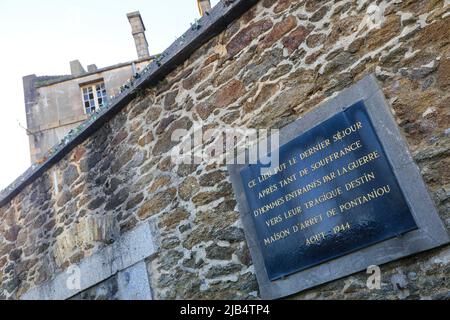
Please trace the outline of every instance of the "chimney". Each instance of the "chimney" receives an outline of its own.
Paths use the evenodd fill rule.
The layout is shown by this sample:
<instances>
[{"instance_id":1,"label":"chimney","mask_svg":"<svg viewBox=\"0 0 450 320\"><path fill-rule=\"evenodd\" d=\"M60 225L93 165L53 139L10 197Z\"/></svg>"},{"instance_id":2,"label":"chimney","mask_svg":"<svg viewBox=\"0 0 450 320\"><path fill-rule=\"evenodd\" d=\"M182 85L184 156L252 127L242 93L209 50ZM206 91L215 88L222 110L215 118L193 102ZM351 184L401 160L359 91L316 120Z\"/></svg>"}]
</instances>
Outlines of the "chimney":
<instances>
[{"instance_id":1,"label":"chimney","mask_svg":"<svg viewBox=\"0 0 450 320\"><path fill-rule=\"evenodd\" d=\"M211 5L210 0L197 0L199 11L201 16L202 16L211 9Z\"/></svg>"},{"instance_id":2,"label":"chimney","mask_svg":"<svg viewBox=\"0 0 450 320\"><path fill-rule=\"evenodd\" d=\"M70 62L71 74L73 76L79 76L85 73L87 73L86 72L81 64L79 60L75 60Z\"/></svg>"},{"instance_id":3,"label":"chimney","mask_svg":"<svg viewBox=\"0 0 450 320\"><path fill-rule=\"evenodd\" d=\"M88 65L87 68L88 72L93 72L97 71L98 68L97 68L96 64L90 64L92 65Z\"/></svg>"},{"instance_id":4,"label":"chimney","mask_svg":"<svg viewBox=\"0 0 450 320\"><path fill-rule=\"evenodd\" d=\"M134 38L137 52L138 55L138 59L150 58L148 47L148 45L145 34L145 27L141 16L139 11L134 11L136 12L128 13L127 16L129 21L132 29L132 34Z\"/></svg>"}]
</instances>

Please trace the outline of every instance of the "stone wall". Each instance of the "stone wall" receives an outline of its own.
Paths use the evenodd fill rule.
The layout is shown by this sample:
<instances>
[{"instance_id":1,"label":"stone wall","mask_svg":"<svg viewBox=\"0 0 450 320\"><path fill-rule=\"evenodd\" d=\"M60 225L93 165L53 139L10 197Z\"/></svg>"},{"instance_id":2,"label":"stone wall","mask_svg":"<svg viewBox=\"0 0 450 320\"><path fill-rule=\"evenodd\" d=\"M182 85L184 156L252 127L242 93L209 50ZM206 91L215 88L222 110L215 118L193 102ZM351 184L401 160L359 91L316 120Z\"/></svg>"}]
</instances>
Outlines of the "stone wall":
<instances>
[{"instance_id":1,"label":"stone wall","mask_svg":"<svg viewBox=\"0 0 450 320\"><path fill-rule=\"evenodd\" d=\"M205 127L210 128L225 125L259 128L279 128L309 112L319 104L369 73L376 74L444 222L450 229L450 94L450 7L448 1L376 1L381 11L379 26L368 24L367 6L375 1L328 1L262 0L202 47L158 84L147 88L117 115L0 209L0 298L19 298L31 288L41 285L72 264L77 264L144 222L152 224L158 251L145 260L154 299L226 298L249 299L258 298L258 289L235 201L225 166L174 164L169 153L175 144L170 135L178 128L190 129L194 122L202 120ZM449 298L450 250L448 246L382 266L382 290L368 290L365 285L367 275L362 273L295 295L298 299L345 298ZM84 297L99 295L87 292Z\"/></svg>"}]
</instances>

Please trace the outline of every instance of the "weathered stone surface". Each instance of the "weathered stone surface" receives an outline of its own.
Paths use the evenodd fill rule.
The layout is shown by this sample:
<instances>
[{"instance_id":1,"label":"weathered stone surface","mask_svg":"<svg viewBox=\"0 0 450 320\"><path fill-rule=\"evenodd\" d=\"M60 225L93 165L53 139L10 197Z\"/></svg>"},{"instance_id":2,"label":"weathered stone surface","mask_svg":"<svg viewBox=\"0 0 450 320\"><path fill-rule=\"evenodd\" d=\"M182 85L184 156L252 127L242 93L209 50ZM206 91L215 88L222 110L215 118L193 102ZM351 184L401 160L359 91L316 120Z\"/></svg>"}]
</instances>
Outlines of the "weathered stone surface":
<instances>
[{"instance_id":1,"label":"weathered stone surface","mask_svg":"<svg viewBox=\"0 0 450 320\"><path fill-rule=\"evenodd\" d=\"M219 108L223 108L228 106L244 95L245 91L245 87L241 81L232 80L220 88L208 101L198 104L195 109L200 117L200 118L204 120L208 118L215 109Z\"/></svg>"},{"instance_id":2,"label":"weathered stone surface","mask_svg":"<svg viewBox=\"0 0 450 320\"><path fill-rule=\"evenodd\" d=\"M239 260L242 264L246 266L250 266L252 263L251 259L250 252L246 244L236 252L236 254Z\"/></svg>"},{"instance_id":3,"label":"weathered stone surface","mask_svg":"<svg viewBox=\"0 0 450 320\"><path fill-rule=\"evenodd\" d=\"M277 66L275 70L271 73L269 80L272 81L273 81L287 74L292 70L293 66L289 64L282 64L278 66Z\"/></svg>"},{"instance_id":4,"label":"weathered stone surface","mask_svg":"<svg viewBox=\"0 0 450 320\"><path fill-rule=\"evenodd\" d=\"M213 54L206 59L203 65L206 67L207 66L210 64L211 64L220 59L220 54L216 53Z\"/></svg>"},{"instance_id":5,"label":"weathered stone surface","mask_svg":"<svg viewBox=\"0 0 450 320\"><path fill-rule=\"evenodd\" d=\"M253 99L244 104L244 111L246 112L250 112L258 109L262 106L270 99L274 96L279 89L279 85L270 83L271 84L265 84L261 89L260 93Z\"/></svg>"},{"instance_id":6,"label":"weathered stone surface","mask_svg":"<svg viewBox=\"0 0 450 320\"><path fill-rule=\"evenodd\" d=\"M127 163L131 161L135 153L135 151L134 150L130 148L123 152L112 165L111 167L111 171L112 173L116 173L122 169Z\"/></svg>"},{"instance_id":7,"label":"weathered stone surface","mask_svg":"<svg viewBox=\"0 0 450 320\"><path fill-rule=\"evenodd\" d=\"M125 209L127 210L131 209L135 207L139 204L144 200L144 196L143 193L138 193L138 194L132 197L126 204Z\"/></svg>"},{"instance_id":8,"label":"weathered stone surface","mask_svg":"<svg viewBox=\"0 0 450 320\"><path fill-rule=\"evenodd\" d=\"M161 158L157 166L157 169L163 171L169 171L173 169L174 165L170 156L167 156L161 160Z\"/></svg>"},{"instance_id":9,"label":"weathered stone surface","mask_svg":"<svg viewBox=\"0 0 450 320\"><path fill-rule=\"evenodd\" d=\"M375 30L368 35L366 43L367 50L371 51L371 50L384 44L390 39L395 36L399 34L400 30L401 23L400 21L400 17L396 15L390 15L380 29Z\"/></svg>"},{"instance_id":10,"label":"weathered stone surface","mask_svg":"<svg viewBox=\"0 0 450 320\"><path fill-rule=\"evenodd\" d=\"M272 29L263 40L259 45L260 49L264 49L270 47L284 35L291 30L297 26L297 22L295 17L291 15L284 19L280 22L274 25Z\"/></svg>"},{"instance_id":11,"label":"weathered stone surface","mask_svg":"<svg viewBox=\"0 0 450 320\"><path fill-rule=\"evenodd\" d=\"M450 58L445 58L447 59L444 59L440 62L437 75L437 79L439 87L441 90L445 90L449 88L450 86Z\"/></svg>"},{"instance_id":12,"label":"weathered stone surface","mask_svg":"<svg viewBox=\"0 0 450 320\"><path fill-rule=\"evenodd\" d=\"M310 34L306 39L306 43L308 47L313 48L314 48L323 44L326 38L326 35L322 33L316 33L314 34Z\"/></svg>"},{"instance_id":13,"label":"weathered stone surface","mask_svg":"<svg viewBox=\"0 0 450 320\"><path fill-rule=\"evenodd\" d=\"M204 260L200 258L201 259L197 259L195 252L194 254L190 254L192 255L187 259L183 261L183 266L189 268L193 269L202 267L203 264L204 266Z\"/></svg>"},{"instance_id":14,"label":"weathered stone surface","mask_svg":"<svg viewBox=\"0 0 450 320\"><path fill-rule=\"evenodd\" d=\"M229 113L223 116L220 120L224 122L224 123L229 125L238 120L240 116L240 112L239 111L235 111L230 113Z\"/></svg>"},{"instance_id":15,"label":"weathered stone surface","mask_svg":"<svg viewBox=\"0 0 450 320\"><path fill-rule=\"evenodd\" d=\"M312 22L317 22L323 19L324 17L330 9L328 6L323 6L312 15L309 20Z\"/></svg>"},{"instance_id":16,"label":"weathered stone surface","mask_svg":"<svg viewBox=\"0 0 450 320\"><path fill-rule=\"evenodd\" d=\"M116 192L107 203L105 207L105 210L109 211L110 210L114 210L125 202L129 195L129 191L128 187L126 187Z\"/></svg>"},{"instance_id":17,"label":"weathered stone surface","mask_svg":"<svg viewBox=\"0 0 450 320\"><path fill-rule=\"evenodd\" d=\"M274 24L268 19L264 19L253 23L246 28L241 31L231 39L231 41L227 44L226 48L229 56L234 56L240 52L244 48L251 43L254 38L260 35L271 28Z\"/></svg>"},{"instance_id":18,"label":"weathered stone surface","mask_svg":"<svg viewBox=\"0 0 450 320\"><path fill-rule=\"evenodd\" d=\"M230 247L224 247L213 244L205 249L206 253L206 258L214 260L231 260L233 252L235 251L234 248Z\"/></svg>"},{"instance_id":19,"label":"weathered stone surface","mask_svg":"<svg viewBox=\"0 0 450 320\"><path fill-rule=\"evenodd\" d=\"M197 164L183 164L183 163L178 166L177 174L181 177L184 177L196 171L196 170L198 166Z\"/></svg>"},{"instance_id":20,"label":"weathered stone surface","mask_svg":"<svg viewBox=\"0 0 450 320\"><path fill-rule=\"evenodd\" d=\"M245 93L245 89L241 81L233 80L221 88L220 88L214 96L212 102L216 108L222 108L227 106L231 104L239 98Z\"/></svg>"},{"instance_id":21,"label":"weathered stone surface","mask_svg":"<svg viewBox=\"0 0 450 320\"><path fill-rule=\"evenodd\" d=\"M332 31L328 34L327 40L325 42L325 47L332 48L340 39L340 38L352 35L355 31L355 25L360 24L364 18L359 15L350 15L342 19L337 20L333 25ZM366 39L364 36L364 40Z\"/></svg>"},{"instance_id":22,"label":"weathered stone surface","mask_svg":"<svg viewBox=\"0 0 450 320\"><path fill-rule=\"evenodd\" d=\"M154 137L152 132L149 132L143 136L139 139L138 144L142 147L143 147L149 144L154 141Z\"/></svg>"},{"instance_id":23,"label":"weathered stone surface","mask_svg":"<svg viewBox=\"0 0 450 320\"><path fill-rule=\"evenodd\" d=\"M164 256L160 262L160 269L164 270L168 270L174 267L183 256L183 253L175 250L171 250L166 254Z\"/></svg>"},{"instance_id":24,"label":"weathered stone surface","mask_svg":"<svg viewBox=\"0 0 450 320\"><path fill-rule=\"evenodd\" d=\"M200 190L199 184L196 178L191 176L190 176L183 180L178 189L178 194L181 199L185 201L187 201Z\"/></svg>"},{"instance_id":25,"label":"weathered stone surface","mask_svg":"<svg viewBox=\"0 0 450 320\"><path fill-rule=\"evenodd\" d=\"M281 0L277 1L277 4L274 9L274 13L280 13L286 10L290 5L293 1L294 0Z\"/></svg>"},{"instance_id":26,"label":"weathered stone surface","mask_svg":"<svg viewBox=\"0 0 450 320\"><path fill-rule=\"evenodd\" d=\"M168 151L179 142L177 141L172 141L172 135L175 130L180 129L188 130L192 127L192 122L188 117L184 117L180 119L173 122L162 136L157 140L155 145L153 149L153 155L159 155Z\"/></svg>"},{"instance_id":27,"label":"weathered stone surface","mask_svg":"<svg viewBox=\"0 0 450 320\"><path fill-rule=\"evenodd\" d=\"M210 75L214 68L213 64L212 66L207 64L210 64L213 60L219 58L215 55L214 54L212 59L206 59L205 64L209 66L207 66L201 69L193 74L189 77L185 79L182 83L184 89L189 90L193 89L196 85L200 84L208 75Z\"/></svg>"},{"instance_id":28,"label":"weathered stone surface","mask_svg":"<svg viewBox=\"0 0 450 320\"><path fill-rule=\"evenodd\" d=\"M147 111L145 117L147 125L148 124L152 123L157 120L160 116L162 112L162 109L159 107L149 107Z\"/></svg>"},{"instance_id":29,"label":"weathered stone surface","mask_svg":"<svg viewBox=\"0 0 450 320\"><path fill-rule=\"evenodd\" d=\"M278 0L263 0L262 3L263 7L268 8L272 7L277 1Z\"/></svg>"},{"instance_id":30,"label":"weathered stone surface","mask_svg":"<svg viewBox=\"0 0 450 320\"><path fill-rule=\"evenodd\" d=\"M74 182L75 182L79 175L77 167L73 165L69 165L63 174L63 183L68 186L69 186Z\"/></svg>"},{"instance_id":31,"label":"weathered stone surface","mask_svg":"<svg viewBox=\"0 0 450 320\"><path fill-rule=\"evenodd\" d=\"M153 182L148 190L148 192L152 194L161 189L170 185L171 179L171 177L169 176L161 176L156 178L155 178Z\"/></svg>"},{"instance_id":32,"label":"weathered stone surface","mask_svg":"<svg viewBox=\"0 0 450 320\"><path fill-rule=\"evenodd\" d=\"M203 205L213 201L219 198L220 196L218 192L202 192L198 194L192 199L195 204L201 206L199 205Z\"/></svg>"},{"instance_id":33,"label":"weathered stone surface","mask_svg":"<svg viewBox=\"0 0 450 320\"><path fill-rule=\"evenodd\" d=\"M126 130L120 130L113 139L111 143L112 146L116 146L118 145L128 137L128 132L127 134Z\"/></svg>"},{"instance_id":34,"label":"weathered stone surface","mask_svg":"<svg viewBox=\"0 0 450 320\"><path fill-rule=\"evenodd\" d=\"M210 268L206 274L206 278L214 278L222 276L226 276L232 274L233 274L241 270L241 265L237 264L230 263L230 264L224 266L216 265Z\"/></svg>"},{"instance_id":35,"label":"weathered stone surface","mask_svg":"<svg viewBox=\"0 0 450 320\"><path fill-rule=\"evenodd\" d=\"M250 63L247 67L248 72L245 74L244 81L245 85L249 85L255 82L260 81L267 72L272 68L276 67L284 58L283 54L283 50L277 48L264 53L262 57L257 61L253 63Z\"/></svg>"},{"instance_id":36,"label":"weathered stone surface","mask_svg":"<svg viewBox=\"0 0 450 320\"><path fill-rule=\"evenodd\" d=\"M356 59L353 55L348 52L339 52L335 57L330 59L331 60L326 66L324 72L325 75L331 73L331 72L340 71L351 65L355 60Z\"/></svg>"},{"instance_id":37,"label":"weathered stone surface","mask_svg":"<svg viewBox=\"0 0 450 320\"><path fill-rule=\"evenodd\" d=\"M16 261L19 260L22 254L22 250L20 249L15 249L11 251L9 255L9 259L12 261Z\"/></svg>"},{"instance_id":38,"label":"weathered stone surface","mask_svg":"<svg viewBox=\"0 0 450 320\"><path fill-rule=\"evenodd\" d=\"M218 230L215 231L214 236L217 240L227 241L231 243L243 241L245 238L244 234L243 229L232 226L227 228Z\"/></svg>"},{"instance_id":39,"label":"weathered stone surface","mask_svg":"<svg viewBox=\"0 0 450 320\"><path fill-rule=\"evenodd\" d=\"M66 190L62 192L57 201L57 205L60 207L64 206L66 203L72 199L72 194L70 193L71 192Z\"/></svg>"},{"instance_id":40,"label":"weathered stone surface","mask_svg":"<svg viewBox=\"0 0 450 320\"><path fill-rule=\"evenodd\" d=\"M173 114L169 116L160 120L159 124L156 129L156 133L159 134L163 133L168 126L176 119L174 115Z\"/></svg>"},{"instance_id":41,"label":"weathered stone surface","mask_svg":"<svg viewBox=\"0 0 450 320\"><path fill-rule=\"evenodd\" d=\"M9 228L3 233L4 240L5 238L7 241L14 242L17 240L18 234L20 230L20 227L18 226L13 226Z\"/></svg>"},{"instance_id":42,"label":"weathered stone surface","mask_svg":"<svg viewBox=\"0 0 450 320\"><path fill-rule=\"evenodd\" d=\"M89 210L93 210L98 209L104 202L105 204L105 198L103 197L97 197L91 201L88 205L87 207Z\"/></svg>"},{"instance_id":43,"label":"weathered stone surface","mask_svg":"<svg viewBox=\"0 0 450 320\"><path fill-rule=\"evenodd\" d=\"M129 111L128 114L128 120L132 120L143 113L147 109L148 109L150 105L152 105L154 101L154 97L149 95L148 95L143 98L139 98Z\"/></svg>"},{"instance_id":44,"label":"weathered stone surface","mask_svg":"<svg viewBox=\"0 0 450 320\"><path fill-rule=\"evenodd\" d=\"M274 98L272 103L265 104L256 117L252 118L251 123L252 127L266 127L272 124L273 126L274 119L283 116L290 114L295 107L308 95L313 86L306 82L304 84L294 87L287 89L281 90L281 94Z\"/></svg>"},{"instance_id":45,"label":"weathered stone surface","mask_svg":"<svg viewBox=\"0 0 450 320\"><path fill-rule=\"evenodd\" d=\"M76 163L80 161L85 154L86 153L86 149L82 146L79 146L74 149L74 152L71 158L72 161Z\"/></svg>"},{"instance_id":46,"label":"weathered stone surface","mask_svg":"<svg viewBox=\"0 0 450 320\"><path fill-rule=\"evenodd\" d=\"M138 215L141 220L145 219L151 216L160 212L170 204L173 202L176 196L176 189L174 188L167 189L169 190L162 191L156 194L148 201L144 203L138 211Z\"/></svg>"},{"instance_id":47,"label":"weathered stone surface","mask_svg":"<svg viewBox=\"0 0 450 320\"><path fill-rule=\"evenodd\" d=\"M199 180L199 184L202 186L213 186L224 180L226 176L224 172L222 171L212 171L214 172L210 172L201 176Z\"/></svg>"},{"instance_id":48,"label":"weathered stone surface","mask_svg":"<svg viewBox=\"0 0 450 320\"><path fill-rule=\"evenodd\" d=\"M140 179L136 181L130 190L132 192L139 192L147 188L152 180L154 179L154 174L153 176L152 172L141 177Z\"/></svg>"},{"instance_id":49,"label":"weathered stone surface","mask_svg":"<svg viewBox=\"0 0 450 320\"><path fill-rule=\"evenodd\" d=\"M176 102L176 98L178 94L178 92L180 91L176 90L166 94L164 101L164 107L166 110L170 110L174 109Z\"/></svg>"},{"instance_id":50,"label":"weathered stone surface","mask_svg":"<svg viewBox=\"0 0 450 320\"><path fill-rule=\"evenodd\" d=\"M228 183L222 183L218 186L218 190L214 191L206 191L197 193L192 199L193 204L200 206L204 205L219 199L223 197L231 194L231 185Z\"/></svg>"},{"instance_id":51,"label":"weathered stone surface","mask_svg":"<svg viewBox=\"0 0 450 320\"><path fill-rule=\"evenodd\" d=\"M108 195L112 195L118 188L123 182L121 179L114 177L105 183L105 193Z\"/></svg>"},{"instance_id":52,"label":"weathered stone surface","mask_svg":"<svg viewBox=\"0 0 450 320\"><path fill-rule=\"evenodd\" d=\"M209 241L211 238L211 232L209 228L205 226L200 226L189 233L185 240L184 240L182 244L184 248L186 248L190 250L195 246L203 242Z\"/></svg>"},{"instance_id":53,"label":"weathered stone surface","mask_svg":"<svg viewBox=\"0 0 450 320\"><path fill-rule=\"evenodd\" d=\"M350 44L348 48L348 52L352 53L353 54L357 52L362 47L365 42L365 39L363 38L357 38Z\"/></svg>"},{"instance_id":54,"label":"weathered stone surface","mask_svg":"<svg viewBox=\"0 0 450 320\"><path fill-rule=\"evenodd\" d=\"M180 222L188 218L189 217L189 213L183 208L179 207L171 211L164 215L160 224L158 225L162 228L165 228L172 229L177 226Z\"/></svg>"},{"instance_id":55,"label":"weathered stone surface","mask_svg":"<svg viewBox=\"0 0 450 320\"><path fill-rule=\"evenodd\" d=\"M449 43L450 35L450 16L448 16L444 19L440 19L430 24L421 30L418 34L419 38L415 44L420 47L432 45L438 47L442 47L441 48Z\"/></svg>"},{"instance_id":56,"label":"weathered stone surface","mask_svg":"<svg viewBox=\"0 0 450 320\"><path fill-rule=\"evenodd\" d=\"M162 240L161 244L161 248L168 250L172 249L176 247L180 244L180 241L177 236L176 238L175 236L173 237L167 237Z\"/></svg>"},{"instance_id":57,"label":"weathered stone surface","mask_svg":"<svg viewBox=\"0 0 450 320\"><path fill-rule=\"evenodd\" d=\"M284 37L282 42L285 48L286 47L287 48L289 53L293 53L294 51L298 49L302 42L304 42L307 37L311 31L304 26L300 26L286 36Z\"/></svg>"}]
</instances>

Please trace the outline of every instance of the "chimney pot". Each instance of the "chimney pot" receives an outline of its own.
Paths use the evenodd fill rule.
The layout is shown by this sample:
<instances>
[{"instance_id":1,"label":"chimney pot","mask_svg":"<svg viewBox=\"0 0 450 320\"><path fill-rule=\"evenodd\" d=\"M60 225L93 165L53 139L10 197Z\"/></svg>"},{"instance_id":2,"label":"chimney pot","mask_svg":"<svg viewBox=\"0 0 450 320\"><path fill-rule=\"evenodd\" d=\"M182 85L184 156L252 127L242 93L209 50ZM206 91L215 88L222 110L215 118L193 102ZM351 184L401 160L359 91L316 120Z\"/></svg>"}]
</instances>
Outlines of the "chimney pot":
<instances>
[{"instance_id":1,"label":"chimney pot","mask_svg":"<svg viewBox=\"0 0 450 320\"><path fill-rule=\"evenodd\" d=\"M96 64L90 64L92 65L88 65L87 68L88 72L93 72L97 71L98 68L97 68Z\"/></svg>"}]
</instances>

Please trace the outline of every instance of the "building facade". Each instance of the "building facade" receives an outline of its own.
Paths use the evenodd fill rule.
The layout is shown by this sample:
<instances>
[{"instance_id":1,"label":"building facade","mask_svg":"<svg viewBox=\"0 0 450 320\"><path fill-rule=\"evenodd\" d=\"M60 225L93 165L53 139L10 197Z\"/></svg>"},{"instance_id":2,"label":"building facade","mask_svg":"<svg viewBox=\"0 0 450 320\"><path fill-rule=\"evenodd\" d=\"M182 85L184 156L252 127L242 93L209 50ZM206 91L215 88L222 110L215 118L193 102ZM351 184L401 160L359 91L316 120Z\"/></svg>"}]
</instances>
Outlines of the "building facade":
<instances>
[{"instance_id":1,"label":"building facade","mask_svg":"<svg viewBox=\"0 0 450 320\"><path fill-rule=\"evenodd\" d=\"M30 75L23 77L23 81L27 124L27 133L29 137L30 153L32 163L39 162L48 150L62 140L67 133L78 126L97 110L107 105L111 97L118 94L121 86L125 84L133 75L140 71L154 59L149 55L148 45L145 35L145 27L139 12L134 12L127 15L130 22L138 56L137 60L100 68L93 64L88 66L86 71L78 60L70 62L71 74L62 76L42 76Z\"/></svg>"}]
</instances>

